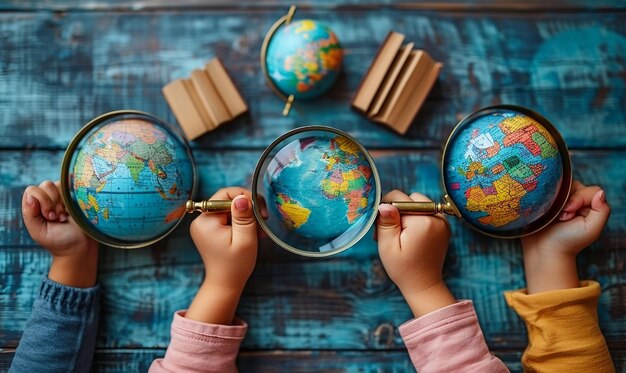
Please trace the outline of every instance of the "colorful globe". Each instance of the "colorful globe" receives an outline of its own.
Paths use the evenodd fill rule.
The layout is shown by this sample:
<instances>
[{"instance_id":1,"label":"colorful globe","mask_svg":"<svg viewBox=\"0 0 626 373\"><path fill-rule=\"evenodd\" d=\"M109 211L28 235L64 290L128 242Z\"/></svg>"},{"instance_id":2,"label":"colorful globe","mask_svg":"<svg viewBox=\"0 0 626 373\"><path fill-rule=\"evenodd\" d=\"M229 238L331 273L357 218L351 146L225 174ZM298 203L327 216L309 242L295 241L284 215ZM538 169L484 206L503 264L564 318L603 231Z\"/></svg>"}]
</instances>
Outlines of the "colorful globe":
<instances>
[{"instance_id":1,"label":"colorful globe","mask_svg":"<svg viewBox=\"0 0 626 373\"><path fill-rule=\"evenodd\" d=\"M194 169L191 155L184 141L164 124L155 118L139 115L129 117L115 118L97 124L82 136L78 136L75 149L65 157L69 157L67 173L69 184L70 212L80 225L98 241L115 246L126 247L142 246L164 236L177 225L185 212L184 204L191 197L194 186Z\"/></svg>"},{"instance_id":2,"label":"colorful globe","mask_svg":"<svg viewBox=\"0 0 626 373\"><path fill-rule=\"evenodd\" d=\"M297 99L308 99L317 97L328 91L337 79L342 65L343 51L335 34L324 24L311 20L300 20L280 28L272 37L269 43L266 55L266 66L269 77L277 88L286 96L293 95Z\"/></svg>"},{"instance_id":3,"label":"colorful globe","mask_svg":"<svg viewBox=\"0 0 626 373\"><path fill-rule=\"evenodd\" d=\"M551 209L560 195L564 177L564 162L570 158L567 154L561 154L564 149L556 142L553 127L546 127L532 117L512 109L490 110L471 118L465 123L460 125L450 138L445 153L443 163L444 183L451 198L466 221L483 232L498 236L514 236L523 233L530 227L537 224Z\"/></svg>"},{"instance_id":4,"label":"colorful globe","mask_svg":"<svg viewBox=\"0 0 626 373\"><path fill-rule=\"evenodd\" d=\"M369 161L356 144L347 138L330 133L326 136L313 136L300 138L290 142L280 149L269 163L264 178L265 195L272 215L277 216L282 226L273 228L274 232L284 240L290 231L309 240L328 242L352 229L358 230L365 226L375 210L374 206L376 190L372 169Z\"/></svg>"}]
</instances>

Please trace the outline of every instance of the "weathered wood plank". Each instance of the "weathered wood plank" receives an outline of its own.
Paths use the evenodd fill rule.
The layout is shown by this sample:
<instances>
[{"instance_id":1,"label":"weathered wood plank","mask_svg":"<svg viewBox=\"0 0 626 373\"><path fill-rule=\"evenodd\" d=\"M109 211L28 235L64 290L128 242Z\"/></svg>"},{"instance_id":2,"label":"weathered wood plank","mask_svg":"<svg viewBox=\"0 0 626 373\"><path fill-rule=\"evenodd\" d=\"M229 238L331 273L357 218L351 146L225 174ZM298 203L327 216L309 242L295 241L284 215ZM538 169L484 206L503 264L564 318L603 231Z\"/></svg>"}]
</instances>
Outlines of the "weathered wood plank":
<instances>
[{"instance_id":1,"label":"weathered wood plank","mask_svg":"<svg viewBox=\"0 0 626 373\"><path fill-rule=\"evenodd\" d=\"M173 117L160 92L162 86L173 79L185 76L215 55L222 59L250 107L250 114L202 138L193 145L202 148L262 148L287 130L304 124L325 123L350 132L371 148L439 148L458 119L478 108L497 103L521 104L531 107L551 118L572 148L623 148L626 144L626 19L625 13L589 14L552 13L548 14L486 13L425 12L406 10L364 10L303 10L298 16L322 19L333 27L345 48L345 72L333 92L321 100L299 104L289 117L280 116L282 105L267 87L259 67L258 56L263 36L280 12L263 10L249 14L235 11L217 11L114 13L73 12L67 13L0 13L0 140L0 148L64 148L83 123L106 111L123 108L144 109L173 123ZM406 137L400 137L351 111L349 102L379 45L389 29L399 30L445 65L440 79Z\"/></svg>"},{"instance_id":2,"label":"weathered wood plank","mask_svg":"<svg viewBox=\"0 0 626 373\"><path fill-rule=\"evenodd\" d=\"M283 350L271 351L250 351L242 350L238 357L237 364L240 372L291 372L295 373L316 371L333 372L369 372L373 373L386 372L392 373L396 372L403 373L414 371L406 350L376 351L287 351ZM153 360L164 355L165 349L144 350L136 349L126 350L96 350L92 371L105 373L146 372ZM512 373L522 373L521 351L496 350L492 352L506 364ZM612 352L616 372L626 372L626 351L622 350ZM0 371L7 371L14 354L13 351L0 351Z\"/></svg>"},{"instance_id":3,"label":"weathered wood plank","mask_svg":"<svg viewBox=\"0 0 626 373\"><path fill-rule=\"evenodd\" d=\"M252 325L244 346L249 349L363 349L398 347L402 345L395 328L410 317L410 312L397 290L388 280L378 259L376 245L370 234L353 248L338 256L323 260L312 260L292 255L264 240L255 272L242 299L238 313ZM168 238L148 249L128 251L104 248L101 252L99 280L103 288L103 308L98 347L105 348L144 347L163 348L168 344L172 312L187 306L201 280L202 266L184 225ZM0 261L0 339L4 347L14 347L19 339L41 279L50 264L47 254L33 243L24 229L20 214L21 193L26 184L56 177L62 153L37 151L17 153L4 151L0 153ZM515 314L505 306L501 291L524 286L522 260L518 241L497 240L479 236L457 220L452 220L454 232L444 275L456 297L473 299L485 334L491 348L522 349L526 340L525 329ZM611 219L599 242L580 256L581 277L598 279L605 291L600 300L600 321L611 348L625 348L626 316L623 294L626 289L625 259L626 184L621 165L626 152L585 151L572 153L575 175L584 181L603 185L614 208ZM372 153L383 177L383 189L418 190L432 196L440 195L437 151L413 152L380 152ZM209 195L222 186L233 184L247 185L259 151L214 152L196 151L196 157L201 175L201 195Z\"/></svg>"},{"instance_id":4,"label":"weathered wood plank","mask_svg":"<svg viewBox=\"0 0 626 373\"><path fill-rule=\"evenodd\" d=\"M522 3L515 0L463 0L435 2L431 0L340 0L292 1L282 0L248 0L225 4L219 0L184 0L173 3L165 0L126 1L120 0L97 0L88 2L77 0L46 0L42 1L24 0L5 0L0 5L0 9L25 11L34 10L53 10L57 11L90 10L138 11L168 9L244 9L248 11L252 9L284 9L293 4L303 8L341 9L346 8L381 8L388 7L433 10L480 11L523 11L552 10L573 11L608 10L623 9L625 4L618 0L604 0L600 1L582 0L566 0L546 2L539 0L526 1Z\"/></svg>"},{"instance_id":5,"label":"weathered wood plank","mask_svg":"<svg viewBox=\"0 0 626 373\"><path fill-rule=\"evenodd\" d=\"M239 354L237 362L239 371L243 373L248 372L322 372L392 372L404 373L414 371L413 367L406 351L364 351L360 352L344 351L269 351L257 352L244 350ZM152 361L164 355L165 349L146 350L133 349L129 350L98 350L95 355L92 370L96 372L147 372ZM504 352L500 353L495 353L508 365L512 372L521 372L519 353ZM7 370L14 355L13 351L0 353L0 370Z\"/></svg>"}]
</instances>

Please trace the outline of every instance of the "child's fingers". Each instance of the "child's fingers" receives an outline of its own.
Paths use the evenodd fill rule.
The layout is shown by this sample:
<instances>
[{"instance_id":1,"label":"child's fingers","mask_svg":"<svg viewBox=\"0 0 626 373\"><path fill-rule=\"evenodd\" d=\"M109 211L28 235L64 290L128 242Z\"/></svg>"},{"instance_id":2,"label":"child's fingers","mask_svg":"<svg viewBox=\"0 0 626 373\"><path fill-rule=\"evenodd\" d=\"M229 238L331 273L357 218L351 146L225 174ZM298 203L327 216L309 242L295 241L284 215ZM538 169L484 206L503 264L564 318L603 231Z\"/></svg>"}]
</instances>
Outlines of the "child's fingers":
<instances>
[{"instance_id":1,"label":"child's fingers","mask_svg":"<svg viewBox=\"0 0 626 373\"><path fill-rule=\"evenodd\" d=\"M258 194L257 204L259 207L260 212L263 219L267 219L268 218L268 214L266 201L264 197L259 195Z\"/></svg>"},{"instance_id":2,"label":"child's fingers","mask_svg":"<svg viewBox=\"0 0 626 373\"><path fill-rule=\"evenodd\" d=\"M400 250L401 219L400 214L396 207L390 204L383 203L378 208L379 214L376 226L376 234L378 243L379 251Z\"/></svg>"},{"instance_id":3,"label":"child's fingers","mask_svg":"<svg viewBox=\"0 0 626 373\"><path fill-rule=\"evenodd\" d=\"M24 191L22 202L22 212L25 225L31 236L31 237L37 241L43 235L45 235L46 225L46 218L42 214L42 208L38 198L36 196L38 188L34 186L30 186Z\"/></svg>"},{"instance_id":4,"label":"child's fingers","mask_svg":"<svg viewBox=\"0 0 626 373\"><path fill-rule=\"evenodd\" d=\"M398 190L392 190L392 191L388 193L382 197L382 201L388 202L393 201L411 201L410 197L404 193Z\"/></svg>"},{"instance_id":5,"label":"child's fingers","mask_svg":"<svg viewBox=\"0 0 626 373\"><path fill-rule=\"evenodd\" d=\"M54 184L57 189L58 193L61 194L60 201L61 201L60 205L61 205L62 210L59 217L59 221L61 222L65 222L69 220L69 214L66 208L65 203L63 199L63 197L61 193L61 185L60 181L56 181Z\"/></svg>"},{"instance_id":6,"label":"child's fingers","mask_svg":"<svg viewBox=\"0 0 626 373\"><path fill-rule=\"evenodd\" d=\"M44 219L42 215L41 207L38 201L35 197L32 190L38 187L30 186L25 189L23 194L22 205L22 211L25 221L32 221L35 219Z\"/></svg>"},{"instance_id":7,"label":"child's fingers","mask_svg":"<svg viewBox=\"0 0 626 373\"><path fill-rule=\"evenodd\" d=\"M590 186L586 187L580 188L570 195L567 203L563 209L563 212L572 213L576 213L580 208L591 205L592 198L599 190L600 192L600 187L596 186Z\"/></svg>"},{"instance_id":8,"label":"child's fingers","mask_svg":"<svg viewBox=\"0 0 626 373\"><path fill-rule=\"evenodd\" d=\"M570 194L573 194L579 190L585 188L586 186L579 181L575 180L572 183Z\"/></svg>"},{"instance_id":9,"label":"child's fingers","mask_svg":"<svg viewBox=\"0 0 626 373\"><path fill-rule=\"evenodd\" d=\"M42 190L40 187L30 186L25 190L25 194L27 194L36 200L39 206L40 210L40 215L46 220L55 220L57 217L56 211L56 207L54 203L50 198L47 193Z\"/></svg>"},{"instance_id":10,"label":"child's fingers","mask_svg":"<svg viewBox=\"0 0 626 373\"><path fill-rule=\"evenodd\" d=\"M585 224L586 228L596 236L599 236L610 215L611 209L607 202L604 190L598 190L593 196L591 202L591 208L589 212L585 218L584 216Z\"/></svg>"},{"instance_id":11,"label":"child's fingers","mask_svg":"<svg viewBox=\"0 0 626 373\"><path fill-rule=\"evenodd\" d=\"M210 199L223 200L232 200L236 197L240 195L246 195L251 197L251 192L245 188L237 187L229 187L225 188L220 188Z\"/></svg>"},{"instance_id":12,"label":"child's fingers","mask_svg":"<svg viewBox=\"0 0 626 373\"><path fill-rule=\"evenodd\" d=\"M231 208L232 224L232 243L235 248L245 248L254 246L257 241L257 225L253 212L251 198L245 195L238 196L233 200Z\"/></svg>"},{"instance_id":13,"label":"child's fingers","mask_svg":"<svg viewBox=\"0 0 626 373\"><path fill-rule=\"evenodd\" d=\"M55 220L60 217L63 212L64 214L64 209L63 204L61 200L61 196L56 186L53 182L48 180L43 182L39 185L40 189L44 191L48 196L52 202L54 206L54 210L53 211L56 216L55 217L49 216L49 220Z\"/></svg>"}]
</instances>

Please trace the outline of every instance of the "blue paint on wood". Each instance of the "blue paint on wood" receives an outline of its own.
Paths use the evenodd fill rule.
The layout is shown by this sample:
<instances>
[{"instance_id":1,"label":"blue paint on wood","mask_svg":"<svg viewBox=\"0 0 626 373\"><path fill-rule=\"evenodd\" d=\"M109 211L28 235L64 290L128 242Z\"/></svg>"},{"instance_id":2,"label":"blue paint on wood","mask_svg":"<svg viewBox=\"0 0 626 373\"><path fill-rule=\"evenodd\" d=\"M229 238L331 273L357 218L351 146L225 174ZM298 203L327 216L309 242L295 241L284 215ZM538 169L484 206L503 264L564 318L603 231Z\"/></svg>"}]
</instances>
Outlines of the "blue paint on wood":
<instances>
[{"instance_id":1,"label":"blue paint on wood","mask_svg":"<svg viewBox=\"0 0 626 373\"><path fill-rule=\"evenodd\" d=\"M5 35L0 52L0 127L4 135L0 140L0 147L16 148L29 147L63 148L83 123L106 111L124 108L140 109L174 122L160 89L170 80L184 76L213 57L220 56L250 106L250 114L200 139L193 146L203 148L262 148L287 130L305 124L326 123L348 131L371 148L439 148L454 125L464 116L479 107L500 103L528 105L553 120L572 148L618 148L626 145L626 137L612 135L626 131L624 107L623 79L590 80L570 79L571 65L552 61L575 61L577 65L593 66L605 74L625 74L626 60L619 39L626 35L623 13L611 13L598 17L593 14L553 14L537 17L532 14L485 15L470 13L461 17L456 13L382 10L369 12L351 11L302 10L299 16L322 19L334 28L346 51L344 73L333 92L318 101L298 104L290 117L281 117L282 103L271 92L264 81L258 60L262 37L278 14L271 11L259 11L250 16L242 12L200 11L191 12L105 13L68 13L58 17L50 13L0 14L0 34ZM353 112L348 104L386 32L393 28L402 32L412 41L445 64L440 78L406 137L401 137ZM564 78L557 87L552 80L536 78L538 68L547 64L554 66ZM556 45L572 43L582 35L585 42L578 52ZM610 60L600 58L606 45L614 45ZM588 37L589 32L605 37ZM541 53L545 47L553 54Z\"/></svg>"},{"instance_id":2,"label":"blue paint on wood","mask_svg":"<svg viewBox=\"0 0 626 373\"><path fill-rule=\"evenodd\" d=\"M530 106L553 120L572 149L574 177L604 186L613 209L612 217L598 242L578 256L581 277L597 279L604 289L599 304L599 319L619 372L625 370L626 264L626 178L622 169L626 143L626 19L623 2L576 0L561 2L528 2L484 0L402 4L389 0L361 3L324 0L298 10L298 17L322 19L334 28L346 51L344 74L331 94L316 102L298 104L289 117L280 116L281 102L269 92L258 66L258 54L264 33L286 5L281 1L242 2L215 8L215 3L190 0L172 5L160 0L148 0L139 5L153 12L137 12L137 3L117 1L1 2L0 9L20 9L24 12L0 12L0 134L0 205L0 352L0 370L6 370L29 314L36 291L51 259L28 236L20 215L21 194L26 185L58 177L63 148L83 123L105 111L123 108L141 109L175 122L159 90L167 81L184 76L216 55L223 60L250 107L250 113L193 143L200 179L200 195L206 197L227 185L249 186L256 161L265 146L287 130L305 124L328 124L349 131L370 148L382 175L383 190L420 191L436 199L442 195L437 152L450 130L465 114L488 104L509 103ZM292 255L263 239L258 264L241 300L239 312L251 325L239 362L241 371L308 371L313 367L321 370L406 372L411 366L396 328L411 315L403 299L384 273L371 232L359 244L335 257L316 261ZM130 251L102 248L98 275L105 294L94 371L144 371L168 344L172 312L188 305L202 279L202 263L187 234L190 217L171 236L147 249ZM524 325L505 304L501 291L525 286L519 241L496 240L478 235L459 220L451 219L453 236L443 274L456 297L473 299L489 346L515 371L521 371L519 359L527 338ZM393 28L446 64L439 80L406 137L399 136L349 110L349 101L387 31ZM41 12L37 9L70 9L65 13ZM187 11L169 12L170 7L186 6ZM603 10L599 13L571 12L582 9Z\"/></svg>"}]
</instances>

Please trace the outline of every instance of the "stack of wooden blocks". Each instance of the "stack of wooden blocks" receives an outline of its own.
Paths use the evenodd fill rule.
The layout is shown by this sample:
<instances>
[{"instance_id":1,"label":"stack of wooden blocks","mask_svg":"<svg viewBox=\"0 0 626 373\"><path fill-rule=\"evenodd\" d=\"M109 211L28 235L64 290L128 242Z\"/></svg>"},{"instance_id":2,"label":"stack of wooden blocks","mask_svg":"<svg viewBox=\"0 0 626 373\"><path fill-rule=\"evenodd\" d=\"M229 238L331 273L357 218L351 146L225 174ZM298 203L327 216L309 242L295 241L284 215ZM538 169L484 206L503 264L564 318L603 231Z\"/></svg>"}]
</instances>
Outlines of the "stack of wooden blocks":
<instances>
[{"instance_id":1,"label":"stack of wooden blocks","mask_svg":"<svg viewBox=\"0 0 626 373\"><path fill-rule=\"evenodd\" d=\"M248 110L247 106L219 59L215 58L209 61L202 70L198 69L193 71L189 79L178 79L167 84L162 91L168 103L184 132L187 139L192 140L228 121L242 114Z\"/></svg>"},{"instance_id":2,"label":"stack of wooden blocks","mask_svg":"<svg viewBox=\"0 0 626 373\"><path fill-rule=\"evenodd\" d=\"M409 43L403 46L405 35L391 31L387 36L359 87L352 103L353 107L375 122L386 125L401 134L405 134L438 77L442 64L433 60L424 50L414 50L414 43Z\"/></svg>"}]
</instances>

